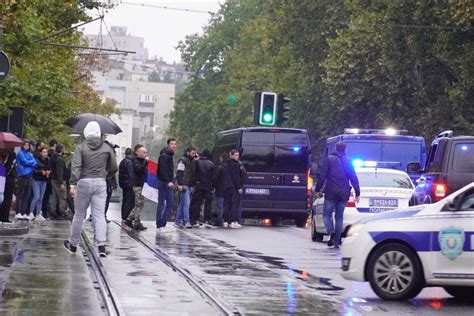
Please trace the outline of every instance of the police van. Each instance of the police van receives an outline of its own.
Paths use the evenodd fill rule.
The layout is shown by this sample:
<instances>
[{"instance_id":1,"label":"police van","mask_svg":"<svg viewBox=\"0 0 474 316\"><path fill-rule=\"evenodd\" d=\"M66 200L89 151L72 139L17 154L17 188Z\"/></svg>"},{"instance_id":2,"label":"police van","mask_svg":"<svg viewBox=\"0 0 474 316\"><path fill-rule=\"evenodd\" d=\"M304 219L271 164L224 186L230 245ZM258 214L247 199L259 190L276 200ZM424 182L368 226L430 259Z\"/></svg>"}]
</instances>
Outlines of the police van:
<instances>
[{"instance_id":1,"label":"police van","mask_svg":"<svg viewBox=\"0 0 474 316\"><path fill-rule=\"evenodd\" d=\"M312 182L310 178L311 148L307 131L302 129L278 128L240 128L219 132L212 154L212 159L215 164L219 163L220 156L224 153L228 153L233 149L237 149L240 153L240 158L247 171L242 199L242 217L247 218L269 218L274 222L280 219L293 219L298 227L304 227L311 209Z\"/></svg>"},{"instance_id":2,"label":"police van","mask_svg":"<svg viewBox=\"0 0 474 316\"><path fill-rule=\"evenodd\" d=\"M344 130L344 134L338 135L327 139L324 151L324 159L329 155L335 151L336 142L343 141L346 143L346 155L352 159L352 163L355 168L368 167L388 168L397 170L406 171L409 163L418 163L421 167L426 159L426 147L423 137L407 135L407 130L397 130L389 128L384 130L376 129L364 129L350 128ZM409 173L410 178L414 181L420 176L418 173Z\"/></svg>"},{"instance_id":3,"label":"police van","mask_svg":"<svg viewBox=\"0 0 474 316\"><path fill-rule=\"evenodd\" d=\"M474 300L474 181L439 202L432 204L427 204L375 215L361 220L350 227L341 249L343 277L350 280L368 281L376 294L383 299L392 300L402 300L414 298L425 286L441 286L453 297Z\"/></svg>"}]
</instances>

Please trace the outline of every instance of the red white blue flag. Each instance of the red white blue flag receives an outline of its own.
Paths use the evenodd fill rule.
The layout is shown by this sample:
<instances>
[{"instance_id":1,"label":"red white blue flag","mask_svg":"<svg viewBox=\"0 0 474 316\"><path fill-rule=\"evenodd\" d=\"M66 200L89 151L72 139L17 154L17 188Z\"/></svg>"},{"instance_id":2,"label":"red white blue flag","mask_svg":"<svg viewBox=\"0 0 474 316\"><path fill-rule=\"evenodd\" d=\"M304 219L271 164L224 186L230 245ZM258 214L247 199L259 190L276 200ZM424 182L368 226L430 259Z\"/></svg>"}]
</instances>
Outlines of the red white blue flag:
<instances>
[{"instance_id":1,"label":"red white blue flag","mask_svg":"<svg viewBox=\"0 0 474 316\"><path fill-rule=\"evenodd\" d=\"M152 201L157 203L158 201L158 190L157 173L158 165L155 161L148 160L147 169L147 174L146 181L143 186L142 195L146 198Z\"/></svg>"}]
</instances>

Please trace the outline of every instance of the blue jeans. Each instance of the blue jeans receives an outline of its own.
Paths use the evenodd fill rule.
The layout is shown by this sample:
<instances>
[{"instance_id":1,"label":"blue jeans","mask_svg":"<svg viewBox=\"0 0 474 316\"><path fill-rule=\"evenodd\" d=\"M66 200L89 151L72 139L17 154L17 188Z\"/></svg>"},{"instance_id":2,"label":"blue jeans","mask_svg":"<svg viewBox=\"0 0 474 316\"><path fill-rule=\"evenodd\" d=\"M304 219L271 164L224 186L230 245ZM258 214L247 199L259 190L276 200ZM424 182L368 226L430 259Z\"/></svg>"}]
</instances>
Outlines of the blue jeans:
<instances>
[{"instance_id":1,"label":"blue jeans","mask_svg":"<svg viewBox=\"0 0 474 316\"><path fill-rule=\"evenodd\" d=\"M30 213L36 212L35 213L35 215L38 216L42 214L42 201L46 190L47 182L48 181L42 181L34 180L33 178L32 182L33 198L31 202L30 209Z\"/></svg>"},{"instance_id":2,"label":"blue jeans","mask_svg":"<svg viewBox=\"0 0 474 316\"><path fill-rule=\"evenodd\" d=\"M181 201L178 208L176 218L176 224L180 225L183 221L183 217L184 219L185 224L190 224L190 216L189 211L190 203L191 191L191 187L187 186L188 185L183 185L183 190L181 193Z\"/></svg>"},{"instance_id":3,"label":"blue jeans","mask_svg":"<svg viewBox=\"0 0 474 316\"><path fill-rule=\"evenodd\" d=\"M216 196L216 209L217 219L217 223L219 226L223 225L223 221L224 203L224 197L220 197Z\"/></svg>"},{"instance_id":4,"label":"blue jeans","mask_svg":"<svg viewBox=\"0 0 474 316\"><path fill-rule=\"evenodd\" d=\"M343 215L345 207L346 202L341 200L335 201L329 200L325 200L323 208L323 221L329 235L335 233L336 237L336 241L340 239L342 233L343 223ZM335 210L335 230L333 224L333 213Z\"/></svg>"},{"instance_id":5,"label":"blue jeans","mask_svg":"<svg viewBox=\"0 0 474 316\"><path fill-rule=\"evenodd\" d=\"M159 194L158 199L158 203L156 215L156 224L157 228L165 227L167 223L167 219L173 208L173 189L169 188L167 183L158 180L158 188Z\"/></svg>"}]
</instances>

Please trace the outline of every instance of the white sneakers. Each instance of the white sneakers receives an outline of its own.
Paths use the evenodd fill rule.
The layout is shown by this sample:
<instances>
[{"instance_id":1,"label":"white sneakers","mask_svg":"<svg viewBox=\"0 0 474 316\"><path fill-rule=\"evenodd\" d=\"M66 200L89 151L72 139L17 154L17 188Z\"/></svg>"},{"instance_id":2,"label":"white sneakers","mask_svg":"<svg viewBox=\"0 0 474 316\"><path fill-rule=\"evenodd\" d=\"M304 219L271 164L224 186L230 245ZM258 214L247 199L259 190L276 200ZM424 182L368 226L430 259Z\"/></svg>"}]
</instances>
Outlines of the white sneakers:
<instances>
[{"instance_id":1,"label":"white sneakers","mask_svg":"<svg viewBox=\"0 0 474 316\"><path fill-rule=\"evenodd\" d=\"M28 217L27 215L26 218L21 214L19 213L17 213L14 218L18 220L19 219L27 219Z\"/></svg>"},{"instance_id":2,"label":"white sneakers","mask_svg":"<svg viewBox=\"0 0 474 316\"><path fill-rule=\"evenodd\" d=\"M224 222L223 225L223 227L228 228L241 228L242 226L237 222L233 222L229 224L230 223Z\"/></svg>"},{"instance_id":3,"label":"white sneakers","mask_svg":"<svg viewBox=\"0 0 474 316\"><path fill-rule=\"evenodd\" d=\"M228 226L231 228L241 228L242 226L237 222L233 222Z\"/></svg>"},{"instance_id":4,"label":"white sneakers","mask_svg":"<svg viewBox=\"0 0 474 316\"><path fill-rule=\"evenodd\" d=\"M46 217L45 219L41 214L37 216L36 215L35 221L46 221Z\"/></svg>"},{"instance_id":5,"label":"white sneakers","mask_svg":"<svg viewBox=\"0 0 474 316\"><path fill-rule=\"evenodd\" d=\"M28 218L28 220L34 220L35 218L34 214L32 213L31 213L27 216Z\"/></svg>"}]
</instances>

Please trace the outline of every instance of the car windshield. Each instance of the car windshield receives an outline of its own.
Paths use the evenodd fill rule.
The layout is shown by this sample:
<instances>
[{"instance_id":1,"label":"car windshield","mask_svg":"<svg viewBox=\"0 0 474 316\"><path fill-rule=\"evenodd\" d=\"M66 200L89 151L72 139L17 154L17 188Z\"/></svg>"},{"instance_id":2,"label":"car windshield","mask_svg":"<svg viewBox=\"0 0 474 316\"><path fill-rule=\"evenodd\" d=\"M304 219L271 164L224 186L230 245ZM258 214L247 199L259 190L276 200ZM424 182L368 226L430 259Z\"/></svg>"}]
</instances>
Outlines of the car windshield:
<instances>
[{"instance_id":1,"label":"car windshield","mask_svg":"<svg viewBox=\"0 0 474 316\"><path fill-rule=\"evenodd\" d=\"M408 176L405 175L388 173L378 172L361 172L357 174L358 180L359 178L359 183L361 187L381 187L394 188L413 189L413 186Z\"/></svg>"}]
</instances>

